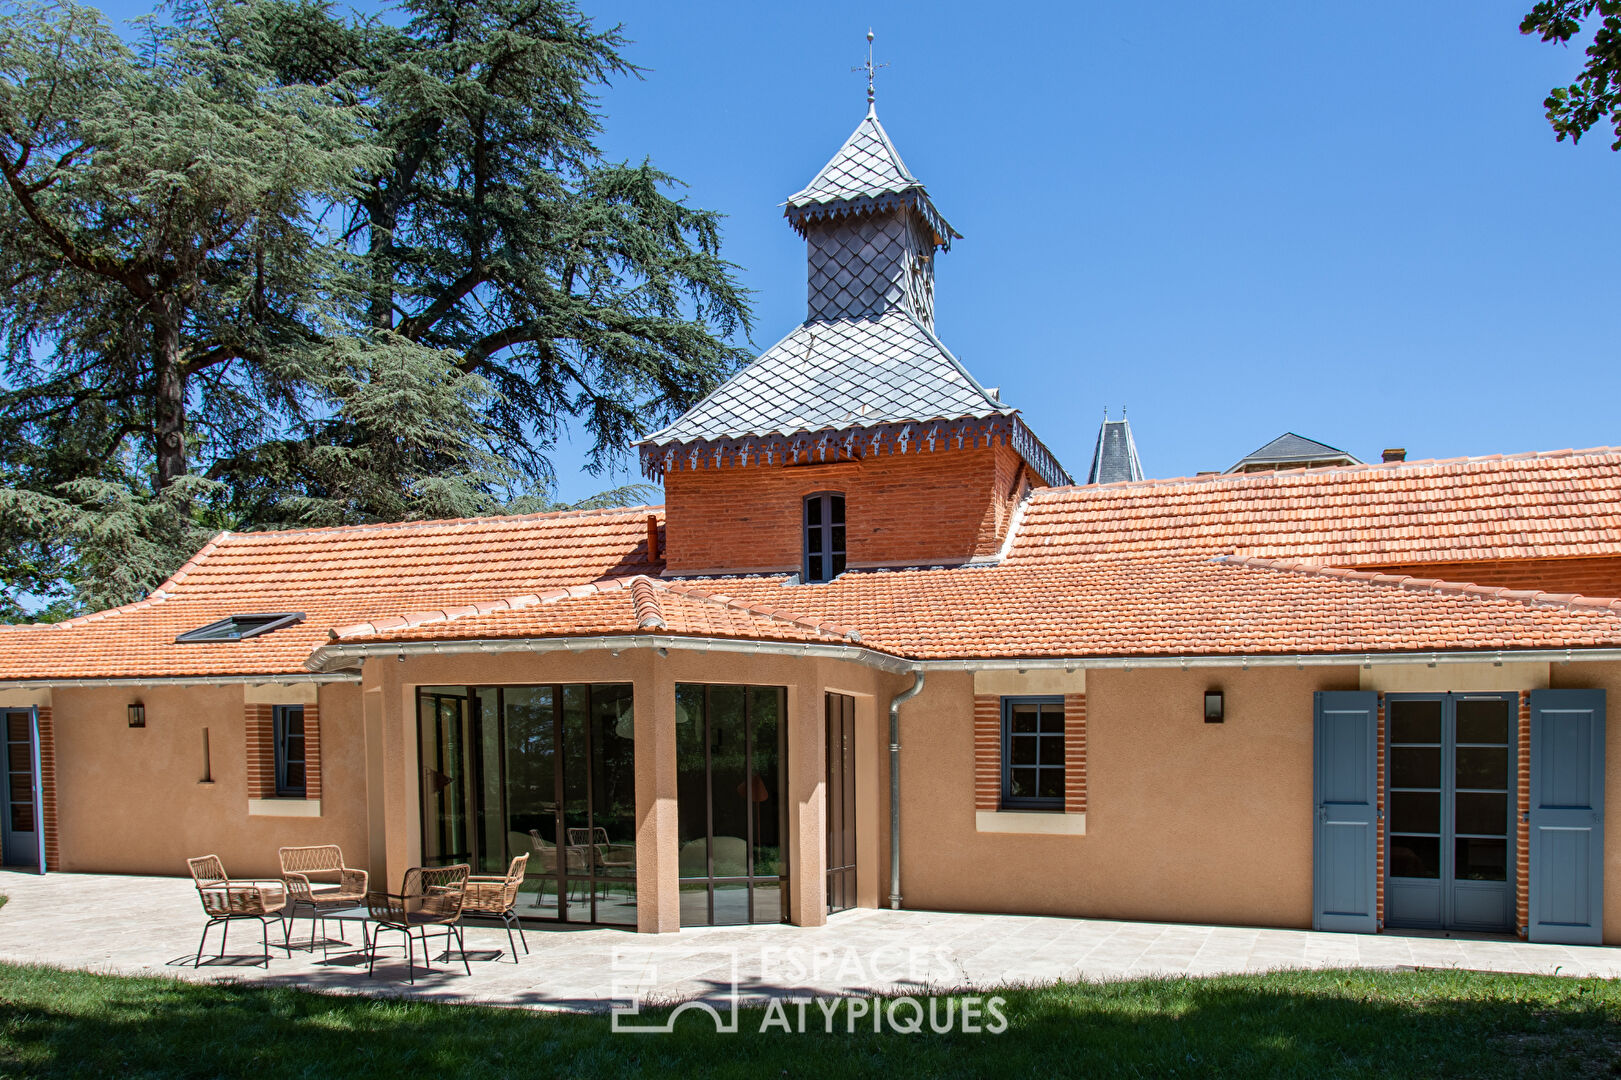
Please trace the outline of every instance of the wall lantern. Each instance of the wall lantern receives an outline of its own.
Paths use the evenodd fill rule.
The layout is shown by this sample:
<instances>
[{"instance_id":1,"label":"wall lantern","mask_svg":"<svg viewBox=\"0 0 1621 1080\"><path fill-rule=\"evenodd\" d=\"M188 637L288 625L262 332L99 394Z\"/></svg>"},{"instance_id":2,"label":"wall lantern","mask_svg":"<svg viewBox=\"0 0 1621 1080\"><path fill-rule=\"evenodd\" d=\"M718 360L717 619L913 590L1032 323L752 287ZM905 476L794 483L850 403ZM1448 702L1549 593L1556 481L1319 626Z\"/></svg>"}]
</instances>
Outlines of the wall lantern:
<instances>
[{"instance_id":1,"label":"wall lantern","mask_svg":"<svg viewBox=\"0 0 1621 1080\"><path fill-rule=\"evenodd\" d=\"M128 705L128 728L144 728L146 724L144 704L137 702Z\"/></svg>"},{"instance_id":2,"label":"wall lantern","mask_svg":"<svg viewBox=\"0 0 1621 1080\"><path fill-rule=\"evenodd\" d=\"M1209 723L1222 723L1224 719L1224 705L1223 690L1207 690L1204 694L1204 722Z\"/></svg>"}]
</instances>

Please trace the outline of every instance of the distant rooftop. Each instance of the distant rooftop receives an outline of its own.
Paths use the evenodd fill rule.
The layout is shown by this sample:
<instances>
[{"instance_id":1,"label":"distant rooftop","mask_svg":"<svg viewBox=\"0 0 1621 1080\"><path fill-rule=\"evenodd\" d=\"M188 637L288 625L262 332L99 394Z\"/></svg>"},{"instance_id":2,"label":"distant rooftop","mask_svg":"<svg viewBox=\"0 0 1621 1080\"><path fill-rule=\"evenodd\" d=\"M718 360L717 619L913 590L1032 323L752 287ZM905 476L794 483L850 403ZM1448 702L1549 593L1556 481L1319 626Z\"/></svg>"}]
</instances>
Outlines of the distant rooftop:
<instances>
[{"instance_id":1,"label":"distant rooftop","mask_svg":"<svg viewBox=\"0 0 1621 1080\"><path fill-rule=\"evenodd\" d=\"M1359 459L1342 450L1291 432L1286 432L1248 455L1228 469L1228 473L1250 472L1338 465L1351 465L1362 464Z\"/></svg>"},{"instance_id":2,"label":"distant rooftop","mask_svg":"<svg viewBox=\"0 0 1621 1080\"><path fill-rule=\"evenodd\" d=\"M1144 476L1129 423L1124 416L1116 421L1109 420L1106 413L1100 430L1087 480L1087 484L1103 484L1143 480Z\"/></svg>"}]
</instances>

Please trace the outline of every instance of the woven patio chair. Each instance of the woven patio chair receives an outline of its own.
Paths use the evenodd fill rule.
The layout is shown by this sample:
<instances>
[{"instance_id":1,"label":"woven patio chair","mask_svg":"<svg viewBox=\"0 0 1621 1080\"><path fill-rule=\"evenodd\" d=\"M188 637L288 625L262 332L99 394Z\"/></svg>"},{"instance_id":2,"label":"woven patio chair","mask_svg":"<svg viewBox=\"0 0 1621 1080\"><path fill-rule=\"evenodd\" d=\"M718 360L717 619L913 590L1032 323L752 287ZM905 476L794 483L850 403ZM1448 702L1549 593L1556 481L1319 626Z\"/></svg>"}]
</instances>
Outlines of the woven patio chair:
<instances>
[{"instance_id":1,"label":"woven patio chair","mask_svg":"<svg viewBox=\"0 0 1621 1080\"><path fill-rule=\"evenodd\" d=\"M414 867L406 870L399 894L372 892L366 897L370 916L375 925L371 938L368 977L374 972L378 944L385 931L401 932L407 948L408 980L414 984L414 930L421 934L425 970L432 970L429 960L428 928L444 927L447 955L452 937L457 942L466 972L470 976L462 928L460 922L470 866L465 863L442 867Z\"/></svg>"},{"instance_id":2,"label":"woven patio chair","mask_svg":"<svg viewBox=\"0 0 1621 1080\"><path fill-rule=\"evenodd\" d=\"M339 845L279 848L280 863L288 897L289 916L293 918L301 907L309 912L311 923L310 949L314 947L316 931L319 926L325 956L328 950L324 915L326 911L362 905L366 902L368 879L367 871L346 866ZM344 935L343 924L339 919L340 938Z\"/></svg>"},{"instance_id":3,"label":"woven patio chair","mask_svg":"<svg viewBox=\"0 0 1621 1080\"><path fill-rule=\"evenodd\" d=\"M584 899L584 884L589 873L589 864L586 850L579 846L570 844L563 847L564 869L569 882L570 899ZM538 829L531 829L529 833L533 852L539 866L539 871L542 876L555 879L558 871L559 846L542 837ZM535 899L530 906L542 908L546 895L543 887L537 890ZM577 891L581 894L577 898L573 894Z\"/></svg>"},{"instance_id":4,"label":"woven patio chair","mask_svg":"<svg viewBox=\"0 0 1621 1080\"><path fill-rule=\"evenodd\" d=\"M513 939L513 930L515 926L525 954L529 953L524 929L515 912L519 892L525 878L529 854L521 854L513 858L506 876L476 875L468 878L462 910L464 914L500 918L507 932L514 963L518 963L517 946Z\"/></svg>"},{"instance_id":5,"label":"woven patio chair","mask_svg":"<svg viewBox=\"0 0 1621 1080\"><path fill-rule=\"evenodd\" d=\"M263 961L268 969L270 957L268 932L269 920L274 919L283 925L284 935L283 949L287 949L286 892L282 881L247 879L234 880L229 878L218 855L187 859L188 867L196 885L203 908L208 917L200 939L194 968L200 965L208 931L217 924L222 927L219 958L224 959L230 921L254 919L261 923L263 946Z\"/></svg>"}]
</instances>

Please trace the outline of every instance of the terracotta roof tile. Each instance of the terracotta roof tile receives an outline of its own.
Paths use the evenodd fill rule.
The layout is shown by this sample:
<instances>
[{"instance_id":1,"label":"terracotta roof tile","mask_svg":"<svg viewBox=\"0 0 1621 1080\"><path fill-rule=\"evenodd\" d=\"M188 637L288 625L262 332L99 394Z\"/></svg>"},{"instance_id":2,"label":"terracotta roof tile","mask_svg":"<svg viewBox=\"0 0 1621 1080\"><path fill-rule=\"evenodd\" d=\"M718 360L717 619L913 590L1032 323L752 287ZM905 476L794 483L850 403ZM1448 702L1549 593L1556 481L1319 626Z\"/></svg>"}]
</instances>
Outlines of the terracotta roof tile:
<instances>
[{"instance_id":1,"label":"terracotta roof tile","mask_svg":"<svg viewBox=\"0 0 1621 1080\"><path fill-rule=\"evenodd\" d=\"M260 533L224 533L214 539L151 596L136 603L55 624L17 627L7 633L7 652L0 656L0 679L286 674L302 672L310 652L328 639L330 628L374 619L408 626L404 612L440 619L467 608L506 607L517 593L561 590L593 578L659 571L661 564L647 561L647 516L660 508L637 508ZM240 642L175 644L175 636L234 613L301 610L307 617L302 623Z\"/></svg>"},{"instance_id":2,"label":"terracotta roof tile","mask_svg":"<svg viewBox=\"0 0 1621 1080\"><path fill-rule=\"evenodd\" d=\"M1034 493L1007 561L1016 564L1036 564L1101 554L1140 553L1229 553L1359 566L1497 559L1538 559L1621 555L1621 448L1349 466L1045 489Z\"/></svg>"}]
</instances>

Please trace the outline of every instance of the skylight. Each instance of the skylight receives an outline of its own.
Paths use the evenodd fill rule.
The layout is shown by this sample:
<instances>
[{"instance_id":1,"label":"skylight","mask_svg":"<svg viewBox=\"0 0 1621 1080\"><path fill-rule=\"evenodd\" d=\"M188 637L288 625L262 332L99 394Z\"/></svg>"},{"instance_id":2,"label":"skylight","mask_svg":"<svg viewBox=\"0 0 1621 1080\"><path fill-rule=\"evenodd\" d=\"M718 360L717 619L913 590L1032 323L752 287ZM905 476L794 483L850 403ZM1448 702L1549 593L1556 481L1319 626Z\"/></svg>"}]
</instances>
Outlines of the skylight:
<instances>
[{"instance_id":1,"label":"skylight","mask_svg":"<svg viewBox=\"0 0 1621 1080\"><path fill-rule=\"evenodd\" d=\"M285 613L236 614L179 635L175 639L177 643L224 642L238 641L264 634L286 626L302 622L305 617L303 613Z\"/></svg>"}]
</instances>

